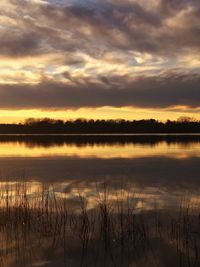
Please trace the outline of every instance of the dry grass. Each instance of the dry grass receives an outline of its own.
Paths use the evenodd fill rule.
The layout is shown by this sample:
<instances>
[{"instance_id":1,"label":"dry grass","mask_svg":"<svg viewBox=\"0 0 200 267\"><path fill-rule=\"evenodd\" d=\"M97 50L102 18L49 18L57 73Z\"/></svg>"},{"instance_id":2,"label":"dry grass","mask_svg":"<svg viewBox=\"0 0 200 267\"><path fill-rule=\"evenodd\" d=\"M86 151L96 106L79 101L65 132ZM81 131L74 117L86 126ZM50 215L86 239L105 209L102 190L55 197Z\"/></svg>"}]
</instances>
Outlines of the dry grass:
<instances>
[{"instance_id":1,"label":"dry grass","mask_svg":"<svg viewBox=\"0 0 200 267\"><path fill-rule=\"evenodd\" d=\"M148 263L150 253L155 260L159 256L154 253L158 250L155 244L165 244L176 256L176 260L179 266L199 266L200 262L200 212L197 207L193 208L185 203L181 207L179 212L171 215L159 211L146 212L142 210L138 213L135 210L129 195L124 193L114 202L109 200L109 193L105 184L103 188L103 193L97 199L98 204L95 209L89 209L87 201L80 193L77 199L79 209L75 211L69 206L69 202L64 198L60 198L53 189L45 188L39 193L32 196L29 195L27 183L14 184L14 190L5 184L4 190L1 190L0 203L0 266L27 266L43 259L48 260L52 257L51 261L59 262L59 266L97 266L130 266L134 261L135 265L145 254ZM145 266L151 266L150 262ZM51 251L50 256L47 252Z\"/></svg>"}]
</instances>

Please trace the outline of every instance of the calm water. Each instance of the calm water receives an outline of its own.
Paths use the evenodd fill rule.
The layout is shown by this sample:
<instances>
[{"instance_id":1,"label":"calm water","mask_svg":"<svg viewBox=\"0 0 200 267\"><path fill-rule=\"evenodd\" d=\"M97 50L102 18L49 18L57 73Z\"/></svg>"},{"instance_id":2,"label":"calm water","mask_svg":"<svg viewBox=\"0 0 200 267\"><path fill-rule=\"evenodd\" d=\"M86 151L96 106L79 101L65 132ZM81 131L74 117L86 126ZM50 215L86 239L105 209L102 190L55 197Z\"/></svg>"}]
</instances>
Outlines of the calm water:
<instances>
[{"instance_id":1,"label":"calm water","mask_svg":"<svg viewBox=\"0 0 200 267\"><path fill-rule=\"evenodd\" d=\"M110 189L110 193L114 193L122 188L128 188L133 195L137 194L138 201L137 206L149 209L153 208L156 200L157 204L160 208L179 205L180 197L187 195L193 201L199 193L200 177L200 136L190 136L186 137L182 136L167 136L160 135L156 136L126 136L123 138L115 136L111 137L89 136L84 137L70 136L51 136L47 137L43 136L0 136L0 170L2 182L18 182L23 180L32 182L32 191L37 190L45 184L54 185L55 191L59 193L63 193L67 192L71 199L77 194L77 190L89 198L91 197L99 183L103 181L107 183Z\"/></svg>"},{"instance_id":2,"label":"calm water","mask_svg":"<svg viewBox=\"0 0 200 267\"><path fill-rule=\"evenodd\" d=\"M99 206L98 197L105 188L101 186L105 184L110 198L113 202L116 198L128 196L136 215L141 211L145 214L145 221L157 212L170 212L174 214L179 212L181 203L187 200L187 205L198 206L200 201L200 136L184 136L167 136L161 135L151 136L147 135L139 136L113 136L0 136L0 161L1 191L2 196L8 191L13 195L18 197L20 193L18 185L25 183L28 198L37 196L46 188L50 188L58 198L65 199L67 206L76 213L79 208L77 204L80 196L87 200L87 207L90 212ZM169 263L163 255L163 251L171 257L174 252L169 249L166 239L162 246L154 243L156 256L148 251L146 265L140 256L141 251L138 252L138 257L136 261L114 263L110 255L110 260L98 261L99 264L87 261L83 264L75 260L78 252L72 251L66 254L70 259L64 263L60 261L60 248L44 246L43 253L40 249L41 257L36 260L32 255L31 262L23 260L17 263L13 258L13 253L9 252L9 260L4 261L4 266L63 266L102 266L168 266ZM187 261L187 264L179 261L179 254L173 266L196 266ZM51 258L53 251L57 253L54 258ZM155 265L154 255L158 262ZM162 247L161 252L157 247ZM0 250L2 254L5 249Z\"/></svg>"}]
</instances>

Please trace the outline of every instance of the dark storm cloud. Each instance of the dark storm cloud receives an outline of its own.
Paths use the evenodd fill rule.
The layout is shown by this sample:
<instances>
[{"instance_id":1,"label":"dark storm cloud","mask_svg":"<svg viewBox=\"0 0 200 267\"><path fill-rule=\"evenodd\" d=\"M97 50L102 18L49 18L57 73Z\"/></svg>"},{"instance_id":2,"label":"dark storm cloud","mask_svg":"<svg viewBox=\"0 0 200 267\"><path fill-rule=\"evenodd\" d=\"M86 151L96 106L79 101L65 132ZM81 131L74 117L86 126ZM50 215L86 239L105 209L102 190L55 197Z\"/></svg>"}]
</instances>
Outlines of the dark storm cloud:
<instances>
[{"instance_id":1,"label":"dark storm cloud","mask_svg":"<svg viewBox=\"0 0 200 267\"><path fill-rule=\"evenodd\" d=\"M20 34L10 31L12 32L0 32L0 53L1 55L18 56L30 56L33 54L39 53L41 48L40 45L40 39L38 34L34 33L20 33Z\"/></svg>"},{"instance_id":2,"label":"dark storm cloud","mask_svg":"<svg viewBox=\"0 0 200 267\"><path fill-rule=\"evenodd\" d=\"M48 41L48 45L46 49L50 48L62 51L75 50L89 52L94 44L98 48L102 45L108 49L118 49L161 54L167 55L180 52L184 49L199 49L200 45L200 2L193 0L189 1L181 0L167 0L157 1L159 4L154 8L148 9L136 2L123 1L119 3L116 1L96 1L93 3L87 0L87 5L73 4L62 7L49 4L37 4L32 2L11 0L19 13L18 20L20 19L23 26L23 31L28 32L21 35L15 35L11 38L13 42L9 42L10 37L4 36L6 45L0 46L0 53L6 52L10 55L19 54L18 50L23 50L25 54L36 52L37 42ZM34 32L40 36L35 37L27 33ZM16 43L16 49L14 49L14 43ZM41 50L42 54L45 51Z\"/></svg>"},{"instance_id":3,"label":"dark storm cloud","mask_svg":"<svg viewBox=\"0 0 200 267\"><path fill-rule=\"evenodd\" d=\"M96 81L91 81L83 78L75 84L60 83L51 81L45 81L35 85L30 85L24 84L19 85L0 84L0 106L3 108L70 108L89 107L112 106L120 107L121 106L159 107L164 108L175 105L185 105L191 107L199 107L200 99L199 87L200 81L200 75L196 74L182 74L174 72L152 77L139 77L134 80L131 80L127 77L112 77L109 82L104 78Z\"/></svg>"},{"instance_id":4,"label":"dark storm cloud","mask_svg":"<svg viewBox=\"0 0 200 267\"><path fill-rule=\"evenodd\" d=\"M92 42L95 38L101 42L106 46L113 49L132 50L142 52L168 54L176 53L185 48L199 48L200 42L199 34L200 32L200 21L199 17L200 4L198 5L191 0L189 4L184 1L163 1L157 10L146 11L145 8L136 3L127 4L125 0L122 4L118 5L114 3L107 3L103 2L97 6L99 8L83 6L77 6L67 7L63 10L57 9L57 11L54 10L54 17L60 27L71 27L71 31L77 36L86 41L86 45L88 46L87 42ZM185 17L181 17L177 23L182 23L181 27L174 25L171 26L166 23L167 19L174 19L174 23L176 23L176 16L182 12L186 12ZM48 18L52 15L48 8L43 8L41 12ZM90 30L91 35L86 34L81 27L86 25ZM90 46L86 48L89 48L85 50L90 50ZM84 48L84 42L82 44ZM96 44L98 47L98 42Z\"/></svg>"}]
</instances>

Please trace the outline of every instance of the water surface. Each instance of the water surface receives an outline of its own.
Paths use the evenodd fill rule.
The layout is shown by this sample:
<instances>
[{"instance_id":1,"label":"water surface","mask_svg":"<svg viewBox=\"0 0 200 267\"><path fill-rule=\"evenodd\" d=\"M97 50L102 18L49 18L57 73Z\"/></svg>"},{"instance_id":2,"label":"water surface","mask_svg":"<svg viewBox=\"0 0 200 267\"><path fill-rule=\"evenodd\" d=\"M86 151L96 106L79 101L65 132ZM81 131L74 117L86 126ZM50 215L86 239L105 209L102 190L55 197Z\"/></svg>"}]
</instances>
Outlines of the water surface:
<instances>
[{"instance_id":1,"label":"water surface","mask_svg":"<svg viewBox=\"0 0 200 267\"><path fill-rule=\"evenodd\" d=\"M76 191L81 189L82 194L86 194L89 199L91 193L95 191L98 183L105 181L109 184L110 190L113 194L121 188L129 188L130 191L140 195L139 207L143 202L143 206L151 208L151 202L157 201L160 207L167 205L173 206L178 205L179 198L186 194L192 198L196 198L200 181L199 177L200 169L200 136L172 135L151 135L99 136L94 136L0 136L0 161L1 181L21 182L19 180L25 180L33 183L33 187L37 188L46 184L54 185L55 189L58 193L67 192L72 198Z\"/></svg>"},{"instance_id":2,"label":"water surface","mask_svg":"<svg viewBox=\"0 0 200 267\"><path fill-rule=\"evenodd\" d=\"M77 214L80 212L80 197L87 200L87 208L89 212L99 208L99 199L105 192L105 184L108 197L113 206L112 213L116 213L115 205L117 200L127 197L135 214L145 213L146 222L157 212L167 218L167 214L177 215L180 211L180 206L184 203L191 207L195 208L199 206L200 164L200 135L127 135L121 136L115 135L109 136L91 135L47 136L29 136L23 135L8 136L0 136L0 151L1 195L4 200L0 202L2 207L6 207L8 193L14 199L13 204L18 203L18 198L26 188L26 198L40 198L41 194L47 189L54 193L54 197L65 200L65 205L73 212ZM39 262L33 259L32 264L43 266L56 266L61 247L57 246L55 258L51 259L49 255L49 248L45 247L48 255L41 255ZM140 259L138 250L138 256L134 266L154 266L153 254L148 255L147 265ZM158 250L157 243L153 242L156 252L159 256L160 266L168 266L162 255L163 251ZM116 266L111 258L98 266ZM162 244L162 249L171 255L174 251L169 252L169 242ZM71 264L65 266L81 266L81 262L74 262L75 258L71 255ZM86 261L85 266L94 266L94 262ZM5 266L11 266L17 262L13 259L12 264L7 261ZM26 266L25 262L21 262L18 266ZM179 260L180 255L177 255L177 265ZM65 263L58 262L60 266ZM130 263L125 262L125 266Z\"/></svg>"}]
</instances>

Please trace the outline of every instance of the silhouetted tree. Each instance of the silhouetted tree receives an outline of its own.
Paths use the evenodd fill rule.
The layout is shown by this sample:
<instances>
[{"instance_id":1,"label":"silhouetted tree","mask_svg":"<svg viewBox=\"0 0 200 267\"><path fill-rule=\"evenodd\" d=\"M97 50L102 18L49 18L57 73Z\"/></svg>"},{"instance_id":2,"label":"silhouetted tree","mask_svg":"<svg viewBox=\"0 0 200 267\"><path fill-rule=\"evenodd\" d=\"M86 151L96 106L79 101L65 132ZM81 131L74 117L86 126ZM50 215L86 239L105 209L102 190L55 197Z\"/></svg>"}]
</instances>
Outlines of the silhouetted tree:
<instances>
[{"instance_id":1,"label":"silhouetted tree","mask_svg":"<svg viewBox=\"0 0 200 267\"><path fill-rule=\"evenodd\" d=\"M168 120L164 123L154 119L146 120L135 120L131 121L119 119L117 120L89 120L78 118L80 119L66 121L49 119L49 118L40 119L36 119L32 118L28 119L23 123L15 124L0 124L0 134L46 134L50 133L52 134L73 133L77 134L82 133L141 133L200 133L200 121L198 121L188 117L182 117L175 121Z\"/></svg>"}]
</instances>

